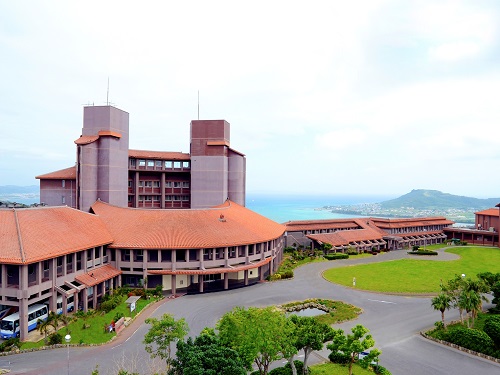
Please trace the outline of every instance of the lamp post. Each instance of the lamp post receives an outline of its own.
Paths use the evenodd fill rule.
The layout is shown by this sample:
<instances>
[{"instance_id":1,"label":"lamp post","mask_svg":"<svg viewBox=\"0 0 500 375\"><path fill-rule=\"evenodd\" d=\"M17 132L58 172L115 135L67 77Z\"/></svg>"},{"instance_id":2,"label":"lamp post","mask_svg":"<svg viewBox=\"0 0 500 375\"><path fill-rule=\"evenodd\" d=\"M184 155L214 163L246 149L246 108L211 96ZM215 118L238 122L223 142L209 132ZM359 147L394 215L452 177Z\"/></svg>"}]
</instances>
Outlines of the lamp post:
<instances>
[{"instance_id":1,"label":"lamp post","mask_svg":"<svg viewBox=\"0 0 500 375\"><path fill-rule=\"evenodd\" d=\"M71 340L71 337L68 333L65 337L65 340L67 344L67 371L68 375L70 374L70 369L69 352L69 344Z\"/></svg>"}]
</instances>

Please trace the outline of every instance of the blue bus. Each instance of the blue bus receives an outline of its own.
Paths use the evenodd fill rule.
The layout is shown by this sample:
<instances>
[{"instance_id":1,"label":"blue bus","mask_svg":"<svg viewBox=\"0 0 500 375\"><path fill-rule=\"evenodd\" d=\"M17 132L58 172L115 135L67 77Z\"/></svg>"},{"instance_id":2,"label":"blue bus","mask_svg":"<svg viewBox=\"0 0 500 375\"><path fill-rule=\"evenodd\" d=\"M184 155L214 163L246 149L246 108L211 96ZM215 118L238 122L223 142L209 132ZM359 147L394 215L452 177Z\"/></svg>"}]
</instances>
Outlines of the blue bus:
<instances>
[{"instance_id":1,"label":"blue bus","mask_svg":"<svg viewBox=\"0 0 500 375\"><path fill-rule=\"evenodd\" d=\"M3 318L0 324L0 335L3 339L7 339L15 337L19 337L19 311ZM35 304L28 307L28 332L36 329L38 320L46 320L48 316L48 309L47 305L41 304Z\"/></svg>"}]
</instances>

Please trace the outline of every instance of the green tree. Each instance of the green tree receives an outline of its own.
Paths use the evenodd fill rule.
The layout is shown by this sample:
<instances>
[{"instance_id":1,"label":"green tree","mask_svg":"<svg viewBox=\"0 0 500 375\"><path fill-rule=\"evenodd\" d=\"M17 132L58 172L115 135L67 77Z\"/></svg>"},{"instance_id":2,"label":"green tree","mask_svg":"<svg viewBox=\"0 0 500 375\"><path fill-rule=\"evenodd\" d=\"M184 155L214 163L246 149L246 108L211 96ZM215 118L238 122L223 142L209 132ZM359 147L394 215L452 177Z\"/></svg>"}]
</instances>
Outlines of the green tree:
<instances>
[{"instance_id":1,"label":"green tree","mask_svg":"<svg viewBox=\"0 0 500 375\"><path fill-rule=\"evenodd\" d=\"M188 331L188 326L184 318L177 320L170 314L163 314L161 319L151 318L146 319L145 322L151 325L151 327L144 337L145 350L150 353L152 358L158 357L166 361L167 365L167 370L169 370L172 359L171 356L171 343L177 341L182 340Z\"/></svg>"},{"instance_id":2,"label":"green tree","mask_svg":"<svg viewBox=\"0 0 500 375\"><path fill-rule=\"evenodd\" d=\"M349 375L352 375L352 367L355 362L357 362L363 367L368 367L372 361L378 361L378 358L381 353L378 349L372 349L366 357L359 361L359 354L375 346L375 341L369 333L369 330L363 326L359 324L352 328L352 334L345 335L342 330L337 330L332 342L326 347L334 353L340 353L344 355L349 355L350 359L349 366Z\"/></svg>"},{"instance_id":3,"label":"green tree","mask_svg":"<svg viewBox=\"0 0 500 375\"><path fill-rule=\"evenodd\" d=\"M244 362L247 369L251 369L252 362L255 362L261 375L267 375L270 363L289 355L294 349L292 337L293 333L293 324L286 317L284 313L272 307L262 308L251 307L247 309L241 307L237 307L224 315L217 324L221 343L237 351Z\"/></svg>"},{"instance_id":4,"label":"green tree","mask_svg":"<svg viewBox=\"0 0 500 375\"><path fill-rule=\"evenodd\" d=\"M292 315L290 319L294 325L295 329L293 334L294 338L294 345L297 350L304 350L304 359L303 374L308 374L307 362L310 354L314 350L321 350L326 342L334 338L335 332L331 327L324 323L322 323L313 317L300 317L296 315ZM293 357L291 363L293 372L294 366L292 365L293 361Z\"/></svg>"},{"instance_id":5,"label":"green tree","mask_svg":"<svg viewBox=\"0 0 500 375\"><path fill-rule=\"evenodd\" d=\"M451 296L443 292L431 300L431 304L434 309L437 310L441 312L441 316L444 329L446 330L445 315L445 311L450 309L452 305L452 301Z\"/></svg>"},{"instance_id":6,"label":"green tree","mask_svg":"<svg viewBox=\"0 0 500 375\"><path fill-rule=\"evenodd\" d=\"M458 300L458 306L466 311L472 321L472 327L474 327L475 322L475 318L477 314L481 307L481 299L480 294L473 290L463 290L460 294ZM467 319L467 327L470 328L469 319Z\"/></svg>"},{"instance_id":7,"label":"green tree","mask_svg":"<svg viewBox=\"0 0 500 375\"><path fill-rule=\"evenodd\" d=\"M236 351L221 344L218 336L203 333L194 340L190 337L186 342L178 341L177 346L176 359L173 360L169 375L246 375L247 371L243 362Z\"/></svg>"}]
</instances>

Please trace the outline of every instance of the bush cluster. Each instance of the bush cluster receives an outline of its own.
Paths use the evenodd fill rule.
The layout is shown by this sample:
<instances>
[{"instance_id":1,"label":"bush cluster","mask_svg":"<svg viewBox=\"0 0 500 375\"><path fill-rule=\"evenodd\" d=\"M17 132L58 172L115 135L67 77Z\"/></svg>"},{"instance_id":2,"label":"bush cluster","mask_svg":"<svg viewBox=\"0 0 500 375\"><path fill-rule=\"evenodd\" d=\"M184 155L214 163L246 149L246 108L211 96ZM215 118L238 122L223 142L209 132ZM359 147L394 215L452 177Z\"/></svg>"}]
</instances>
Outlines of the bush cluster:
<instances>
[{"instance_id":1,"label":"bush cluster","mask_svg":"<svg viewBox=\"0 0 500 375\"><path fill-rule=\"evenodd\" d=\"M328 254L324 255L324 258L328 260L344 259L348 259L350 255L341 253L336 253L334 254Z\"/></svg>"},{"instance_id":2,"label":"bush cluster","mask_svg":"<svg viewBox=\"0 0 500 375\"><path fill-rule=\"evenodd\" d=\"M290 363L287 363L286 365L282 367L276 368L268 372L269 375L292 375L292 371ZM302 374L303 372L303 362L299 360L294 360L294 364L296 368L297 372L297 374ZM258 375L261 373L258 371L254 371L249 375Z\"/></svg>"},{"instance_id":3,"label":"bush cluster","mask_svg":"<svg viewBox=\"0 0 500 375\"><path fill-rule=\"evenodd\" d=\"M344 365L349 363L350 361L350 356L349 354L345 354L341 352L331 352L328 357L331 362L333 363L340 364Z\"/></svg>"},{"instance_id":4,"label":"bush cluster","mask_svg":"<svg viewBox=\"0 0 500 375\"><path fill-rule=\"evenodd\" d=\"M486 334L493 340L494 344L498 347L500 347L500 316L489 316L485 321L484 327L483 329Z\"/></svg>"},{"instance_id":5,"label":"bush cluster","mask_svg":"<svg viewBox=\"0 0 500 375\"><path fill-rule=\"evenodd\" d=\"M463 327L457 327L456 329L450 330L442 335L443 339L444 340L449 342L471 350L489 355L495 355L494 343L492 339L484 332L476 329L471 329Z\"/></svg>"},{"instance_id":6,"label":"bush cluster","mask_svg":"<svg viewBox=\"0 0 500 375\"><path fill-rule=\"evenodd\" d=\"M374 367L374 371L376 374L387 375L391 375L390 371L385 368L385 367L378 365Z\"/></svg>"},{"instance_id":7,"label":"bush cluster","mask_svg":"<svg viewBox=\"0 0 500 375\"><path fill-rule=\"evenodd\" d=\"M411 251L407 252L408 254L413 255L438 255L437 251L425 250L420 249L416 251Z\"/></svg>"},{"instance_id":8,"label":"bush cluster","mask_svg":"<svg viewBox=\"0 0 500 375\"><path fill-rule=\"evenodd\" d=\"M21 342L19 338L11 338L4 341L0 344L0 352L7 352L13 350L15 347L20 348L22 343Z\"/></svg>"},{"instance_id":9,"label":"bush cluster","mask_svg":"<svg viewBox=\"0 0 500 375\"><path fill-rule=\"evenodd\" d=\"M62 335L56 332L51 334L48 337L48 345L52 345L61 344L63 339Z\"/></svg>"},{"instance_id":10,"label":"bush cluster","mask_svg":"<svg viewBox=\"0 0 500 375\"><path fill-rule=\"evenodd\" d=\"M116 308L122 301L122 296L118 294L113 294L104 299L100 306L100 310L104 311L107 313Z\"/></svg>"}]
</instances>

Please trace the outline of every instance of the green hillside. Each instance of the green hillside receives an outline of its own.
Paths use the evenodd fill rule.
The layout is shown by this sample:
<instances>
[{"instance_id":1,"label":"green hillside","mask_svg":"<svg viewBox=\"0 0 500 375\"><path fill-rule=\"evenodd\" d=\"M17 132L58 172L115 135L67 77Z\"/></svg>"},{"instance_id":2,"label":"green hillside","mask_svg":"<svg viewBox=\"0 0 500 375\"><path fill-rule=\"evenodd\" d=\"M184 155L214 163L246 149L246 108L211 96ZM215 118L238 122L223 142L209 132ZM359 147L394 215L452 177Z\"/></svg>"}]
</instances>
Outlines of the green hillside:
<instances>
[{"instance_id":1,"label":"green hillside","mask_svg":"<svg viewBox=\"0 0 500 375\"><path fill-rule=\"evenodd\" d=\"M448 209L471 210L480 210L494 207L500 203L500 198L493 198L481 199L455 195L445 193L435 190L416 189L398 198L382 202L380 204L382 209L393 209L405 207L412 207L416 209Z\"/></svg>"}]
</instances>

